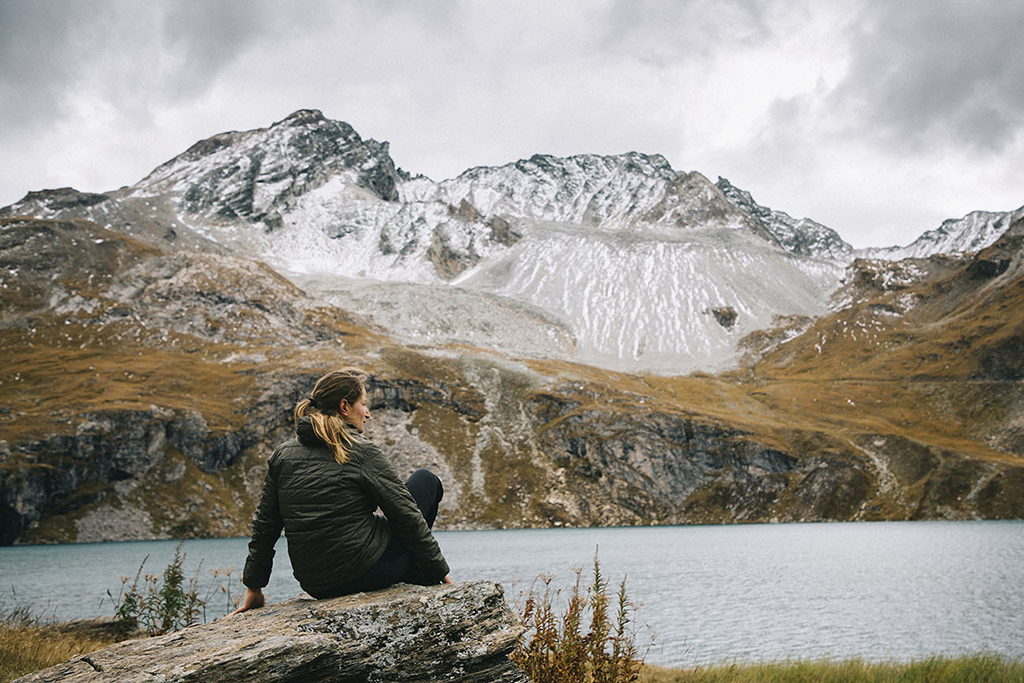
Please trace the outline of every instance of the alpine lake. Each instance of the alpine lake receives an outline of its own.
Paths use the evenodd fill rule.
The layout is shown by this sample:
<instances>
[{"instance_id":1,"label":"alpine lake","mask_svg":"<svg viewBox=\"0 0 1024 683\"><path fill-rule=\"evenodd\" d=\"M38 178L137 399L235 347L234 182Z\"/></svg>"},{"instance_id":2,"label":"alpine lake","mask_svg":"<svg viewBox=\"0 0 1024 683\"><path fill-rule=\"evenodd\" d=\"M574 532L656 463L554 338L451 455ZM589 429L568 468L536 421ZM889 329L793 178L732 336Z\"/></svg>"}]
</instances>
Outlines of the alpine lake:
<instances>
[{"instance_id":1,"label":"alpine lake","mask_svg":"<svg viewBox=\"0 0 1024 683\"><path fill-rule=\"evenodd\" d=\"M546 579L563 607L579 570L583 584L592 583L595 553L610 593L617 592L624 577L627 594L635 606L636 641L649 663L673 668L713 663L860 658L867 661L912 661L934 656L987 653L1024 658L1024 521L952 521L456 531L435 531L456 581L488 579L502 584L510 604L522 603L526 590L544 591ZM0 547L0 587L4 606L29 606L35 613L63 620L112 614L123 576L131 582L142 565L142 574L160 574L175 556L176 540ZM187 540L181 546L187 578L197 577L201 596L209 595L205 619L220 618L228 609L227 582L236 598L244 592L240 582L248 538ZM283 537L278 543L273 576L265 592L271 602L298 595Z\"/></svg>"}]
</instances>

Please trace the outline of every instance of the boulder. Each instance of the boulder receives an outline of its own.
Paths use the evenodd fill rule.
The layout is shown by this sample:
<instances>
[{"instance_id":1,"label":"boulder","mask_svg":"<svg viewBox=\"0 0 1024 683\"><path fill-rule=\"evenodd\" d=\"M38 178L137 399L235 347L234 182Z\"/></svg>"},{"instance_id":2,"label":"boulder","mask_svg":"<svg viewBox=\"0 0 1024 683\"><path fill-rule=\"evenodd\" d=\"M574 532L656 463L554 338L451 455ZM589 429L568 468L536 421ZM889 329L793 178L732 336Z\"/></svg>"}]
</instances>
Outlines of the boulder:
<instances>
[{"instance_id":1,"label":"boulder","mask_svg":"<svg viewBox=\"0 0 1024 683\"><path fill-rule=\"evenodd\" d=\"M530 680L508 658L524 629L506 603L501 585L486 581L424 587L399 584L385 590L317 601L305 595L236 616L161 636L122 642L18 679L19 683L64 681L174 682L299 681L306 683L317 681L435 681L524 682Z\"/></svg>"}]
</instances>

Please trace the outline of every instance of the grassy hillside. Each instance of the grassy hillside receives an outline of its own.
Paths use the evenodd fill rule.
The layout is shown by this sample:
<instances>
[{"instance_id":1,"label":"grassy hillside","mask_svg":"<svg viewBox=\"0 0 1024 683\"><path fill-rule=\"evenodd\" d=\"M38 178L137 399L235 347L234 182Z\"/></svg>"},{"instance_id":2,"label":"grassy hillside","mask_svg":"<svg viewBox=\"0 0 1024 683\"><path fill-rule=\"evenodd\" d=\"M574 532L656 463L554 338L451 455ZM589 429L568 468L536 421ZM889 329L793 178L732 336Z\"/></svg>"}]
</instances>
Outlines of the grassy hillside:
<instances>
[{"instance_id":1,"label":"grassy hillside","mask_svg":"<svg viewBox=\"0 0 1024 683\"><path fill-rule=\"evenodd\" d=\"M794 327L755 334L751 367L733 373L676 377L631 375L563 362L511 358L473 347L406 348L382 337L337 308L318 303L261 264L221 255L167 253L86 221L0 220L0 339L8 362L0 371L0 478L3 539L33 542L190 535L244 535L262 478L264 458L289 432L290 408L324 370L356 364L374 372L375 432L402 470L425 464L440 470L449 483L442 523L451 526L524 526L811 520L1024 517L1024 275L1019 224L994 246L976 256L897 264L857 262L843 293L849 304L817 320L788 320Z\"/></svg>"}]
</instances>

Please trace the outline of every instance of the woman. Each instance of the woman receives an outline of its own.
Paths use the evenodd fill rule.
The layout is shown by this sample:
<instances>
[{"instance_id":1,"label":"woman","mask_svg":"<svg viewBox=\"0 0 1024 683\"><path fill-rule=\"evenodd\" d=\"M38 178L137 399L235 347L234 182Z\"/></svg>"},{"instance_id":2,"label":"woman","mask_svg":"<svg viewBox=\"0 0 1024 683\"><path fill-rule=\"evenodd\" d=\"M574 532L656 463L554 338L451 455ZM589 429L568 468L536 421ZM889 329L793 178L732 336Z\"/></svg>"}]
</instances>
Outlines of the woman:
<instances>
[{"instance_id":1,"label":"woman","mask_svg":"<svg viewBox=\"0 0 1024 683\"><path fill-rule=\"evenodd\" d=\"M370 415L365 388L366 374L351 367L329 373L317 382L310 397L299 401L294 411L297 437L283 444L271 456L261 499L253 518L253 533L243 574L246 596L234 615L265 604L262 589L270 579L275 542L284 528L293 571L302 589L317 599L382 588L401 581L423 584L450 583L449 568L430 530L444 492L440 480L428 470L418 470L404 485L379 447L360 436ZM378 507L385 516L373 514Z\"/></svg>"}]
</instances>

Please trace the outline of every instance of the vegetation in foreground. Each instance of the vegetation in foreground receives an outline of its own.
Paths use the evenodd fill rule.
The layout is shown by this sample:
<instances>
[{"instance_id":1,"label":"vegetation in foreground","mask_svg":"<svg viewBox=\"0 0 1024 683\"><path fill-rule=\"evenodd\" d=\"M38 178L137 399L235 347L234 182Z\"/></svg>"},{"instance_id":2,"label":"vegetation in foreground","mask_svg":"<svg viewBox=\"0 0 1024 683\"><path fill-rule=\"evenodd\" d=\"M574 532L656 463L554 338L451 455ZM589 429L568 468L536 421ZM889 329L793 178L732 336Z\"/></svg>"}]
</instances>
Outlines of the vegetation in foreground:
<instances>
[{"instance_id":1,"label":"vegetation in foreground","mask_svg":"<svg viewBox=\"0 0 1024 683\"><path fill-rule=\"evenodd\" d=\"M822 660L751 664L720 665L686 670L669 669L646 665L639 680L642 683L838 683L885 683L896 681L903 683L957 683L1024 682L1024 661L1009 659L994 655L969 655L960 657L934 657L926 660L907 663L869 663L858 659L837 661Z\"/></svg>"},{"instance_id":2,"label":"vegetation in foreground","mask_svg":"<svg viewBox=\"0 0 1024 683\"><path fill-rule=\"evenodd\" d=\"M175 549L174 557L160 575L142 574L148 556L142 562L134 577L122 576L122 589L116 598L108 592L115 609L112 622L86 620L82 622L59 623L55 619L37 616L22 605L10 608L0 605L0 683L5 683L26 674L64 662L74 656L89 653L125 639L144 635L153 636L175 631L207 619L207 606L216 591L223 592L228 611L232 610L239 598L230 591L232 570L214 569L208 586L203 592L200 587L199 568L191 579L186 578L183 567L186 557L181 551L183 540ZM223 576L229 579L222 583L217 580Z\"/></svg>"},{"instance_id":3,"label":"vegetation in foreground","mask_svg":"<svg viewBox=\"0 0 1024 683\"><path fill-rule=\"evenodd\" d=\"M5 683L28 673L63 662L76 655L85 654L115 643L117 639L111 632L85 631L65 628L45 618L34 615L24 607L0 608L0 683Z\"/></svg>"},{"instance_id":4,"label":"vegetation in foreground","mask_svg":"<svg viewBox=\"0 0 1024 683\"><path fill-rule=\"evenodd\" d=\"M625 577L614 597L615 604L613 609L607 583L601 572L596 552L593 562L593 582L581 588L581 569L575 569L576 578L563 614L556 614L558 591L551 591L552 574L537 577L545 587L541 593L532 587L518 611L521 621L528 631L510 658L536 683L629 683L639 680L643 659L636 644L636 630L631 626L635 607L627 598ZM589 627L585 626L589 614Z\"/></svg>"},{"instance_id":5,"label":"vegetation in foreground","mask_svg":"<svg viewBox=\"0 0 1024 683\"><path fill-rule=\"evenodd\" d=\"M239 599L232 596L230 579L232 570L212 569L212 578L204 594L201 593L199 576L202 562L192 578L186 582L183 566L186 557L182 550L183 540L176 546L173 558L161 575L145 574L141 588L139 584L148 555L143 560L134 578L122 575L122 588L116 599L108 590L108 595L114 603L114 619L123 634L141 631L150 636L160 635L196 624L207 619L206 608L218 587L226 595L227 612L232 611ZM218 578L223 575L229 580L219 585Z\"/></svg>"}]
</instances>

